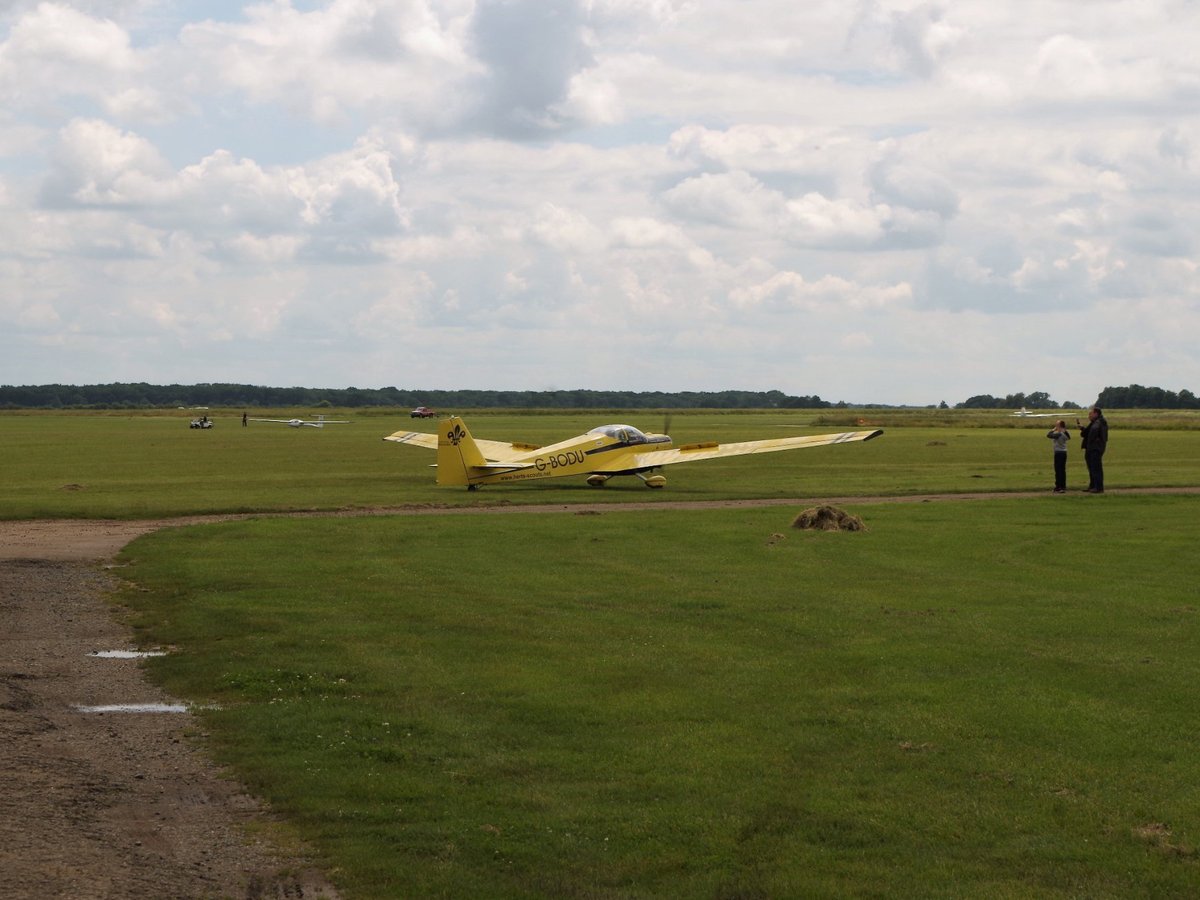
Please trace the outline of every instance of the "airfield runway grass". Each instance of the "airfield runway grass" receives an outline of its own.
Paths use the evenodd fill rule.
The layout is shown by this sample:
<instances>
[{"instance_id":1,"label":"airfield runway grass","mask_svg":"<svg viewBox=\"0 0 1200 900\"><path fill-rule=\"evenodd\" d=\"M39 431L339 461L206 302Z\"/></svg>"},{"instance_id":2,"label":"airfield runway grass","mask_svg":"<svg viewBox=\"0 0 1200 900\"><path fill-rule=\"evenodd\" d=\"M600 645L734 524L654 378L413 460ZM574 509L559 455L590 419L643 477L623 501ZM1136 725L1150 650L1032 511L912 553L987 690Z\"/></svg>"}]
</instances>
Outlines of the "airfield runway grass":
<instances>
[{"instance_id":1,"label":"airfield runway grass","mask_svg":"<svg viewBox=\"0 0 1200 900\"><path fill-rule=\"evenodd\" d=\"M469 492L435 486L432 452L382 441L383 436L401 430L435 431L436 423L389 411L331 411L329 415L352 420L348 425L295 429L268 423L240 424L240 413L212 411L216 427L207 431L188 429L189 412L101 415L0 413L0 518L150 518L183 514L355 508L400 505L454 505L744 499L956 492L1041 490L1053 484L1046 420L1014 420L999 412L925 411L823 411L783 410L735 413L692 412L669 415L670 430L677 443L709 440L732 441L882 427L886 434L869 442L666 467L667 489L651 492L635 477L615 478L603 489L590 488L579 479L554 479ZM1195 485L1200 477L1196 448L1200 414L1113 413L1108 467L1111 487ZM660 413L599 411L549 414L466 413L476 436L547 444L607 422L622 421L651 430L662 428L668 417ZM1081 451L1072 442L1069 484L1075 487L1084 476ZM313 416L312 410L279 410L272 417Z\"/></svg>"},{"instance_id":2,"label":"airfield runway grass","mask_svg":"<svg viewBox=\"0 0 1200 900\"><path fill-rule=\"evenodd\" d=\"M856 534L796 532L788 508L241 522L162 532L139 539L123 555L133 587L122 595L142 642L178 648L146 665L174 694L199 704L214 752L312 841L348 897L791 897L795 896L1056 897L1192 896L1200 873L1200 758L1195 753L1195 685L1200 667L1199 617L1192 577L1197 498L1113 495L849 506L870 528Z\"/></svg>"},{"instance_id":3,"label":"airfield runway grass","mask_svg":"<svg viewBox=\"0 0 1200 900\"><path fill-rule=\"evenodd\" d=\"M436 427L387 412L325 411L353 424L320 430L240 424L240 413L214 410L215 430L189 431L186 414L0 414L0 517L142 518L201 513L405 506L473 507L555 503L563 512L537 515L245 521L156 532L127 548L123 601L142 642L175 648L146 667L177 696L200 704L209 747L313 843L347 897L1192 896L1199 876L1194 697L1200 661L1193 569L1198 497L1122 494L1124 488L1200 485L1196 415L1114 412L1106 496L1049 496L1051 462L1045 422L955 411L784 411L674 414L670 432L680 443L884 427L876 442L669 468L667 490L650 492L633 479L598 490L564 480L468 493L434 486L430 455L381 441L391 431ZM572 513L577 502L809 498L1033 490L1045 496L963 502L847 504L870 528L861 534L804 534L788 527L799 507ZM658 429L657 415L610 413L481 413L468 419L479 436L546 443L612 420ZM1073 443L1069 486L1082 487L1082 456Z\"/></svg>"}]
</instances>

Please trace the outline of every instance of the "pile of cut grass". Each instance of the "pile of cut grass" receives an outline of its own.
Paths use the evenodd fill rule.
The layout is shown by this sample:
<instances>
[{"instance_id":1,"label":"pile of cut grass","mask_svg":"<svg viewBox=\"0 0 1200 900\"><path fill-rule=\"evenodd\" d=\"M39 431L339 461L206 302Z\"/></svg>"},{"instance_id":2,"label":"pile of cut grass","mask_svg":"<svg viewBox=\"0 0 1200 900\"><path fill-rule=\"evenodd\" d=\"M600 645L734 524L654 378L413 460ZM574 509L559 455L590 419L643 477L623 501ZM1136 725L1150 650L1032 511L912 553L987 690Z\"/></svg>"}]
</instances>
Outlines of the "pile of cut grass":
<instances>
[{"instance_id":1,"label":"pile of cut grass","mask_svg":"<svg viewBox=\"0 0 1200 900\"><path fill-rule=\"evenodd\" d=\"M834 506L822 505L804 510L796 516L792 523L792 527L804 530L839 531L857 532L866 530L866 526L861 517L848 513L844 510Z\"/></svg>"}]
</instances>

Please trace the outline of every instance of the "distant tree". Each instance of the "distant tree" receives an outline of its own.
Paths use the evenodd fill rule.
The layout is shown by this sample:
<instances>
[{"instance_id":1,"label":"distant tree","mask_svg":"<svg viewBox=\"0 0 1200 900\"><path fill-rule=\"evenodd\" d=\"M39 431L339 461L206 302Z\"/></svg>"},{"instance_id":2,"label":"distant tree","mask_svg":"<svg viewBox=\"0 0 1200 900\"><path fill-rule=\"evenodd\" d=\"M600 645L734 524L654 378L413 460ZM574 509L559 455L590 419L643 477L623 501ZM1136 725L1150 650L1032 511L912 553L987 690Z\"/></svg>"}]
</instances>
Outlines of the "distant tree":
<instances>
[{"instance_id":1,"label":"distant tree","mask_svg":"<svg viewBox=\"0 0 1200 900\"><path fill-rule=\"evenodd\" d=\"M969 398L964 402L957 404L955 408L964 409L988 409L999 408L1004 402L993 396L984 394L986 395L977 395Z\"/></svg>"},{"instance_id":2,"label":"distant tree","mask_svg":"<svg viewBox=\"0 0 1200 900\"><path fill-rule=\"evenodd\" d=\"M1076 408L1076 407L1056 403L1046 391L1035 391L1028 394L1018 392L1007 395L1003 398L998 398L991 395L976 395L954 407L961 409L1016 409L1020 408L1039 409Z\"/></svg>"},{"instance_id":3,"label":"distant tree","mask_svg":"<svg viewBox=\"0 0 1200 900\"><path fill-rule=\"evenodd\" d=\"M791 408L814 409L829 408L832 404L816 395L811 396L797 397L787 397L782 400L779 405L784 408Z\"/></svg>"},{"instance_id":4,"label":"distant tree","mask_svg":"<svg viewBox=\"0 0 1200 900\"><path fill-rule=\"evenodd\" d=\"M1106 408L1153 408L1166 409L1197 408L1197 399L1190 391L1184 390L1177 393L1157 387L1150 387L1135 384L1123 387L1105 387L1097 397L1096 405Z\"/></svg>"}]
</instances>

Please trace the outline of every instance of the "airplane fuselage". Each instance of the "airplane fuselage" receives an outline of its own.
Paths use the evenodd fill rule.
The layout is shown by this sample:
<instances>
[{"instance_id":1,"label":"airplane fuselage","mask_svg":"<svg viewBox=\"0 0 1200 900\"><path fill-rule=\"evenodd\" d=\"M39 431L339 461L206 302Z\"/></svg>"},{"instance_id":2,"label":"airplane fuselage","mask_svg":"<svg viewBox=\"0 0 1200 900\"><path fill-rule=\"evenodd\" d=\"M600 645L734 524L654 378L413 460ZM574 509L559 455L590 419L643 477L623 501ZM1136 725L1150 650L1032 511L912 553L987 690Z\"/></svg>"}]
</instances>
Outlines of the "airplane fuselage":
<instances>
[{"instance_id":1,"label":"airplane fuselage","mask_svg":"<svg viewBox=\"0 0 1200 900\"><path fill-rule=\"evenodd\" d=\"M650 451L671 449L672 443L667 435L648 435L638 430L622 426L604 426L603 428L525 453L505 462L511 463L513 468L505 468L503 463L490 464L486 469L467 465L466 482L470 485L509 483L550 477L585 476L601 471L608 475L650 470L653 466L643 466L614 470L609 464L616 456L634 450L643 453ZM447 435L448 440L453 441L453 435Z\"/></svg>"}]
</instances>

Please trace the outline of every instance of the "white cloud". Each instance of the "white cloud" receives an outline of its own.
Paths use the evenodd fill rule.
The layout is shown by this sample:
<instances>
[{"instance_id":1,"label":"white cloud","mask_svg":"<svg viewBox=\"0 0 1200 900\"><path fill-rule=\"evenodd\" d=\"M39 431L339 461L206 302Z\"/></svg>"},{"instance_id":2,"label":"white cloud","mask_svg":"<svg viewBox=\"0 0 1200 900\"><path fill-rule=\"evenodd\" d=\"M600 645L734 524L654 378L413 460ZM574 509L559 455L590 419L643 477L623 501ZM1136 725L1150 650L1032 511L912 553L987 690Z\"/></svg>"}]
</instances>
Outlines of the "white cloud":
<instances>
[{"instance_id":1,"label":"white cloud","mask_svg":"<svg viewBox=\"0 0 1200 900\"><path fill-rule=\"evenodd\" d=\"M827 171L836 165L836 160L848 155L857 158L862 155L861 142L856 148L854 138L841 129L828 127L806 127L738 124L728 128L718 129L688 124L671 135L668 146L672 154L705 168L715 167L756 171L806 173Z\"/></svg>"},{"instance_id":2,"label":"white cloud","mask_svg":"<svg viewBox=\"0 0 1200 900\"><path fill-rule=\"evenodd\" d=\"M604 237L586 216L576 211L562 208L550 203L541 203L536 212L536 219L530 229L532 236L555 250L588 253L598 251L604 245Z\"/></svg>"},{"instance_id":3,"label":"white cloud","mask_svg":"<svg viewBox=\"0 0 1200 900\"><path fill-rule=\"evenodd\" d=\"M763 282L736 288L731 292L731 300L743 309L758 307L780 310L800 308L812 311L837 307L859 310L888 308L897 304L906 304L911 298L911 287L906 284L876 286L860 285L842 278L827 275L814 282L808 281L798 273L787 271L776 273Z\"/></svg>"},{"instance_id":4,"label":"white cloud","mask_svg":"<svg viewBox=\"0 0 1200 900\"><path fill-rule=\"evenodd\" d=\"M698 388L746 387L888 402L954 402L975 393L1041 389L1082 402L1106 384L1134 382L1200 390L1200 361L1191 346L1200 306L1196 276L1200 70L1192 45L1200 8L1167 0L1078 4L1052 0L1024 9L973 0L950 4L893 0L840 4L682 0L340 0L213 5L31 0L3 5L0 15L0 320L8 340L0 381L225 380L396 384L397 349L413 374L458 381L434 386ZM434 356L449 334L472 345L472 360L449 376ZM1077 335L1052 369L1040 357L1047 335ZM1086 346L1110 348L1101 367Z\"/></svg>"},{"instance_id":5,"label":"white cloud","mask_svg":"<svg viewBox=\"0 0 1200 900\"><path fill-rule=\"evenodd\" d=\"M60 133L58 145L53 153L53 170L45 189L45 196L56 205L127 207L142 206L156 202L163 196L163 183L171 174L167 162L150 142L134 134L122 131L103 121L92 119L78 119L67 124Z\"/></svg>"},{"instance_id":6,"label":"white cloud","mask_svg":"<svg viewBox=\"0 0 1200 900\"><path fill-rule=\"evenodd\" d=\"M110 18L65 3L42 2L20 11L0 46L0 99L7 107L40 115L47 106L88 102L107 115L133 121L163 121L187 106L187 102L163 90L168 81L155 72L153 54L137 50L126 27ZM121 12L107 4L99 4L105 13Z\"/></svg>"},{"instance_id":7,"label":"white cloud","mask_svg":"<svg viewBox=\"0 0 1200 900\"><path fill-rule=\"evenodd\" d=\"M886 204L864 205L851 200L834 200L814 192L786 203L786 218L783 226L789 239L804 246L850 249L866 249L882 241L892 218L892 209Z\"/></svg>"},{"instance_id":8,"label":"white cloud","mask_svg":"<svg viewBox=\"0 0 1200 900\"><path fill-rule=\"evenodd\" d=\"M871 173L872 187L875 193L888 202L902 205L915 210L926 210L947 218L952 216L958 211L959 201L958 194L948 177L926 166L911 162L901 162L889 160L875 167Z\"/></svg>"},{"instance_id":9,"label":"white cloud","mask_svg":"<svg viewBox=\"0 0 1200 900\"><path fill-rule=\"evenodd\" d=\"M1088 43L1070 35L1055 35L1039 47L1035 65L1035 88L1041 94L1057 98L1074 98L1102 95L1110 85L1109 78L1099 57Z\"/></svg>"},{"instance_id":10,"label":"white cloud","mask_svg":"<svg viewBox=\"0 0 1200 900\"><path fill-rule=\"evenodd\" d=\"M54 164L41 193L50 207L123 210L131 223L158 230L163 236L183 231L202 237L216 253L243 260L279 258L286 251L351 258L378 253L372 243L406 229L408 218L392 168L393 154L377 141L365 140L344 153L315 160L307 166L278 166L266 168L221 149L176 172L146 139L97 120L74 120L63 129L53 155ZM104 238L114 250L123 243L108 229Z\"/></svg>"},{"instance_id":11,"label":"white cloud","mask_svg":"<svg viewBox=\"0 0 1200 900\"><path fill-rule=\"evenodd\" d=\"M618 123L627 115L618 87L602 76L595 67L575 74L570 79L564 100L551 105L550 110L564 120L593 125L605 125Z\"/></svg>"},{"instance_id":12,"label":"white cloud","mask_svg":"<svg viewBox=\"0 0 1200 900\"><path fill-rule=\"evenodd\" d=\"M579 4L571 2L547 3L543 0L479 0L473 21L471 42L484 69L477 83L479 105L473 117L488 130L499 135L520 139L558 131L572 123L561 116L574 77L592 64L592 55L585 39L586 16Z\"/></svg>"},{"instance_id":13,"label":"white cloud","mask_svg":"<svg viewBox=\"0 0 1200 900\"><path fill-rule=\"evenodd\" d=\"M884 33L897 67L916 76L926 78L935 74L941 61L952 51L963 35L963 29L946 20L944 9L934 4L921 4L912 7L891 10L879 16L880 20L877 24Z\"/></svg>"},{"instance_id":14,"label":"white cloud","mask_svg":"<svg viewBox=\"0 0 1200 900\"><path fill-rule=\"evenodd\" d=\"M306 202L304 221L347 232L391 233L405 226L408 217L400 201L400 188L391 169L391 154L383 147L363 141L350 152L321 160L308 171L304 191Z\"/></svg>"},{"instance_id":15,"label":"white cloud","mask_svg":"<svg viewBox=\"0 0 1200 900\"><path fill-rule=\"evenodd\" d=\"M77 75L85 75L92 72L130 72L136 65L127 32L112 20L91 17L64 4L46 2L39 4L12 27L4 44L2 59L7 68L31 75L30 68L37 67L52 78L61 72L45 72L45 66Z\"/></svg>"},{"instance_id":16,"label":"white cloud","mask_svg":"<svg viewBox=\"0 0 1200 900\"><path fill-rule=\"evenodd\" d=\"M612 221L612 232L614 244L622 247L643 249L656 248L679 249L687 246L689 242L681 228L670 223L650 218L640 218L622 217Z\"/></svg>"},{"instance_id":17,"label":"white cloud","mask_svg":"<svg viewBox=\"0 0 1200 900\"><path fill-rule=\"evenodd\" d=\"M453 93L461 81L481 70L468 51L471 2L335 0L310 11L301 11L286 2L247 5L245 20L228 22L206 21L187 24L180 33L180 44L206 75L205 83L196 84L197 91L223 89L241 92L255 105L282 104L285 108L309 114L321 122L337 122L363 108L386 114L400 112L433 123L456 105Z\"/></svg>"},{"instance_id":18,"label":"white cloud","mask_svg":"<svg viewBox=\"0 0 1200 900\"><path fill-rule=\"evenodd\" d=\"M747 173L739 171L719 174L706 173L684 180L663 194L663 199L669 209L684 218L700 220L732 227L757 227L763 223L779 219L785 213L785 199L776 192L771 191Z\"/></svg>"}]
</instances>

